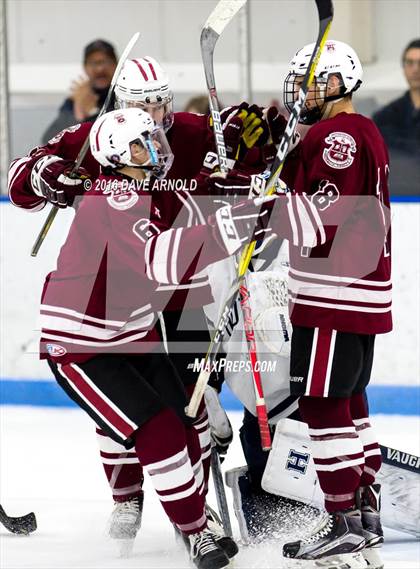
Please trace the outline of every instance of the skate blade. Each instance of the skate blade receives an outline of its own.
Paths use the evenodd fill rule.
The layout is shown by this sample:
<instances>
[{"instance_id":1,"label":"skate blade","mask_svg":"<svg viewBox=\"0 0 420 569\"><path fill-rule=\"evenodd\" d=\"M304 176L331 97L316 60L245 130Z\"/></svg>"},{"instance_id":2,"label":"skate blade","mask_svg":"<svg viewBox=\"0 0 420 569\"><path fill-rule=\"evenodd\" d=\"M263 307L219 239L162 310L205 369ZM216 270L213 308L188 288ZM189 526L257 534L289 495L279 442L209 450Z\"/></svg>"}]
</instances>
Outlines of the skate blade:
<instances>
[{"instance_id":1,"label":"skate blade","mask_svg":"<svg viewBox=\"0 0 420 569\"><path fill-rule=\"evenodd\" d=\"M131 556L134 546L134 539L116 539L114 540L117 546L119 555L119 558L128 558Z\"/></svg>"},{"instance_id":2,"label":"skate blade","mask_svg":"<svg viewBox=\"0 0 420 569\"><path fill-rule=\"evenodd\" d=\"M380 549L379 547L370 547L372 548L367 548L362 551L362 554L366 562L369 569L384 569L384 564L379 553Z\"/></svg>"},{"instance_id":3,"label":"skate blade","mask_svg":"<svg viewBox=\"0 0 420 569\"><path fill-rule=\"evenodd\" d=\"M368 566L363 556L360 552L352 553L329 556L321 559L313 560L305 560L285 558L286 563L285 567L289 569L367 569Z\"/></svg>"}]
</instances>

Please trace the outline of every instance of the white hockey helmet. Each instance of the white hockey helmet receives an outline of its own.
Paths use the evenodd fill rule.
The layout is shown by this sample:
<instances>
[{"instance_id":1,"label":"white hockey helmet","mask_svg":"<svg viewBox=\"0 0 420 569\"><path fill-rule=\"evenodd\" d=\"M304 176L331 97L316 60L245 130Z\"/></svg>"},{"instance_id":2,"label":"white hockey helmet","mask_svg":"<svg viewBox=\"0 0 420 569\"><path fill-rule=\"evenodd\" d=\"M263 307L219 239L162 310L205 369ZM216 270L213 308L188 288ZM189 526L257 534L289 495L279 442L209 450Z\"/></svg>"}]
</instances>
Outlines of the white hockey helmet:
<instances>
[{"instance_id":1,"label":"white hockey helmet","mask_svg":"<svg viewBox=\"0 0 420 569\"><path fill-rule=\"evenodd\" d=\"M363 72L360 61L355 51L348 45L340 41L328 40L325 45L314 74L314 82L311 91L315 93L315 105L311 106L306 105L302 110L299 122L306 124L312 124L322 118L324 107L327 103L334 103L357 90L362 82ZM289 64L289 72L284 82L283 98L285 107L291 112L299 90L299 81L296 83L297 77L301 78L306 72L315 44L313 43L305 46L296 53ZM326 89L329 77L335 75L340 81L340 93L332 96L326 96Z\"/></svg>"},{"instance_id":2,"label":"white hockey helmet","mask_svg":"<svg viewBox=\"0 0 420 569\"><path fill-rule=\"evenodd\" d=\"M139 107L150 112L157 123L162 125L165 131L169 130L173 123L173 113L172 104L173 96L169 86L169 79L167 74L155 59L149 56L138 59L131 59L126 61L121 72L116 84L115 90L116 104L116 108Z\"/></svg>"},{"instance_id":3,"label":"white hockey helmet","mask_svg":"<svg viewBox=\"0 0 420 569\"><path fill-rule=\"evenodd\" d=\"M116 110L106 113L95 122L90 132L90 146L93 157L104 167L118 169L124 166L136 167L151 172L156 178L163 178L171 167L173 160L173 155L162 127L157 125L148 113L139 108L128 108ZM145 150L143 163L132 161L132 144L136 144Z\"/></svg>"}]
</instances>

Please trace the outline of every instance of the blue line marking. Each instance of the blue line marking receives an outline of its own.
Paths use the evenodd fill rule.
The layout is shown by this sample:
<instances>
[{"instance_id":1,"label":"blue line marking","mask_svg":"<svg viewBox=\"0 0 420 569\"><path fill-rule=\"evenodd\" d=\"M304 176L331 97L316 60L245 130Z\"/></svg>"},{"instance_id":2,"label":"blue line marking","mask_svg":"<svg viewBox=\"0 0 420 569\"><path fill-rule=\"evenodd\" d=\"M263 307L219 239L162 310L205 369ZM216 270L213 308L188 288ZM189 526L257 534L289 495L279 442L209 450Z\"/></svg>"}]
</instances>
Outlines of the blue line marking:
<instances>
[{"instance_id":1,"label":"blue line marking","mask_svg":"<svg viewBox=\"0 0 420 569\"><path fill-rule=\"evenodd\" d=\"M76 405L54 381L48 380L0 379L0 405L25 405L55 407L76 407ZM372 385L367 388L371 414L391 414L420 416L420 386L396 385ZM229 410L242 410L242 405L228 388L224 388L221 397L222 405Z\"/></svg>"}]
</instances>

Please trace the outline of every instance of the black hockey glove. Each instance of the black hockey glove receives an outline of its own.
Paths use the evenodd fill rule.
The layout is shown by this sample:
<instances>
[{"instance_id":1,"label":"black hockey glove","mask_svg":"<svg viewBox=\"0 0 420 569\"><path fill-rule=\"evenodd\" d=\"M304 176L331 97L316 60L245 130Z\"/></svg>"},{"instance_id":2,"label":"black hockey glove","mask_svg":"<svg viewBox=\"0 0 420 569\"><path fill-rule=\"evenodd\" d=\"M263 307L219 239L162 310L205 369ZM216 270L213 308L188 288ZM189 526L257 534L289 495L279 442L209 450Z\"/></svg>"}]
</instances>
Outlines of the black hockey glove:
<instances>
[{"instance_id":1,"label":"black hockey glove","mask_svg":"<svg viewBox=\"0 0 420 569\"><path fill-rule=\"evenodd\" d=\"M270 135L270 140L273 144L278 145L284 132L287 122L284 116L280 113L276 107L272 106L265 111L265 120L267 124Z\"/></svg>"},{"instance_id":2,"label":"black hockey glove","mask_svg":"<svg viewBox=\"0 0 420 569\"><path fill-rule=\"evenodd\" d=\"M47 201L60 208L65 208L72 205L75 197L84 193L84 180L90 177L89 173L84 169L80 168L76 178L70 178L69 174L75 163L70 160L64 160L57 156L51 155L46 155L39 159L34 165L32 169L30 178L32 189L37 196L45 198Z\"/></svg>"},{"instance_id":3,"label":"black hockey glove","mask_svg":"<svg viewBox=\"0 0 420 569\"><path fill-rule=\"evenodd\" d=\"M284 116L280 113L276 107L272 106L265 111L265 120L270 134L270 138L267 144L262 147L262 157L264 162L268 165L272 163L276 157L278 146L285 130L287 123L287 121ZM296 131L293 136L292 141L288 150L288 154L290 154L298 144L300 140L300 135Z\"/></svg>"}]
</instances>

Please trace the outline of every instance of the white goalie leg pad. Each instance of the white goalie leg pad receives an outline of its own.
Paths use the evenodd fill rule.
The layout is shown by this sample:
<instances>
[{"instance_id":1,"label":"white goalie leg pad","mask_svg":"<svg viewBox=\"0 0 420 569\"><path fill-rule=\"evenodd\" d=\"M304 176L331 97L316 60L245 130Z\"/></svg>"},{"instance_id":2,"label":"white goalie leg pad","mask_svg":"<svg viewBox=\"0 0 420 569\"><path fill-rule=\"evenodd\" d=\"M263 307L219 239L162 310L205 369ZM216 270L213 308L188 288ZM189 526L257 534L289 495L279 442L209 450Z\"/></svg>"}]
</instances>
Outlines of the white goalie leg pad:
<instances>
[{"instance_id":1,"label":"white goalie leg pad","mask_svg":"<svg viewBox=\"0 0 420 569\"><path fill-rule=\"evenodd\" d=\"M381 483L381 521L384 526L400 531L405 532L420 538L420 475L416 472L402 469L390 464L383 463L380 470L376 476L376 482Z\"/></svg>"},{"instance_id":2,"label":"white goalie leg pad","mask_svg":"<svg viewBox=\"0 0 420 569\"><path fill-rule=\"evenodd\" d=\"M289 419L280 419L277 424L274 439L262 480L262 488L269 493L299 501L320 509L324 508L324 497L318 481L314 463L311 457L310 442L307 425L303 423Z\"/></svg>"}]
</instances>

